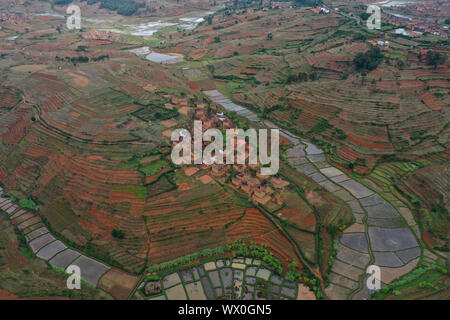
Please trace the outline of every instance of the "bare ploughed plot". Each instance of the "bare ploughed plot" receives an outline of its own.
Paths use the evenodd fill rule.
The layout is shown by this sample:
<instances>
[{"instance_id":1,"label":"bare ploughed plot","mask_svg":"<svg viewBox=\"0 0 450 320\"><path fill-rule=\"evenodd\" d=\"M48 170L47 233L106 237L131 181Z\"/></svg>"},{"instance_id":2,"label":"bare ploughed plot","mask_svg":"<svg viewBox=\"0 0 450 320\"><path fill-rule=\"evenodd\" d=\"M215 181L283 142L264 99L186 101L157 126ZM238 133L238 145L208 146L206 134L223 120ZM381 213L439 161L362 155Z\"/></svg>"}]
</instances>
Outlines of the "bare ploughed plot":
<instances>
[{"instance_id":1,"label":"bare ploughed plot","mask_svg":"<svg viewBox=\"0 0 450 320\"><path fill-rule=\"evenodd\" d=\"M417 242L410 229L406 228L402 228L390 229L374 227L369 227L369 236L371 243L373 251L396 251L414 247L418 246Z\"/></svg>"},{"instance_id":2,"label":"bare ploughed plot","mask_svg":"<svg viewBox=\"0 0 450 320\"><path fill-rule=\"evenodd\" d=\"M111 268L95 260L88 257L82 255L76 260L71 264L78 266L81 271L81 275L82 279L96 286L100 278L104 273Z\"/></svg>"},{"instance_id":3,"label":"bare ploughed plot","mask_svg":"<svg viewBox=\"0 0 450 320\"><path fill-rule=\"evenodd\" d=\"M201 284L200 281L197 281L197 282L186 284L185 287L190 300L206 300L206 298L205 293Z\"/></svg>"},{"instance_id":4,"label":"bare ploughed plot","mask_svg":"<svg viewBox=\"0 0 450 320\"><path fill-rule=\"evenodd\" d=\"M364 212L364 211L358 201L356 199L354 200L348 202L348 203L350 207L354 213L359 213L363 214Z\"/></svg>"},{"instance_id":5,"label":"bare ploughed plot","mask_svg":"<svg viewBox=\"0 0 450 320\"><path fill-rule=\"evenodd\" d=\"M51 243L39 250L37 254L38 257L44 259L44 260L48 260L54 256L58 253L66 249L67 247L60 241L58 240Z\"/></svg>"},{"instance_id":6,"label":"bare ploughed plot","mask_svg":"<svg viewBox=\"0 0 450 320\"><path fill-rule=\"evenodd\" d=\"M181 280L178 274L179 273L173 273L163 278L163 286L164 288L168 288L173 286L181 282Z\"/></svg>"},{"instance_id":7,"label":"bare ploughed plot","mask_svg":"<svg viewBox=\"0 0 450 320\"><path fill-rule=\"evenodd\" d=\"M369 189L367 188L363 185L351 179L350 180L344 181L339 184L342 186L352 193L355 197L359 199L372 195L374 193Z\"/></svg>"},{"instance_id":8,"label":"bare ploughed plot","mask_svg":"<svg viewBox=\"0 0 450 320\"><path fill-rule=\"evenodd\" d=\"M342 275L355 281L358 281L360 276L365 272L364 270L340 261L336 260L333 265L332 270L334 272L338 274Z\"/></svg>"},{"instance_id":9,"label":"bare ploughed plot","mask_svg":"<svg viewBox=\"0 0 450 320\"><path fill-rule=\"evenodd\" d=\"M384 283L388 283L388 284L394 280L395 279L409 272L416 267L419 260L418 258L414 260L413 260L404 266L400 267L393 268L387 267L381 267L382 282Z\"/></svg>"},{"instance_id":10,"label":"bare ploughed plot","mask_svg":"<svg viewBox=\"0 0 450 320\"><path fill-rule=\"evenodd\" d=\"M339 244L339 248L337 252L337 258L342 261L360 268L365 268L369 262L371 257L367 254L359 252L344 246L341 244Z\"/></svg>"},{"instance_id":11,"label":"bare ploughed plot","mask_svg":"<svg viewBox=\"0 0 450 320\"><path fill-rule=\"evenodd\" d=\"M324 181L318 183L325 188L330 192L335 192L341 189L338 185L328 180Z\"/></svg>"},{"instance_id":12,"label":"bare ploughed plot","mask_svg":"<svg viewBox=\"0 0 450 320\"><path fill-rule=\"evenodd\" d=\"M374 264L378 266L391 267L399 267L405 264L401 261L401 260L395 253L391 252L373 252L375 258L375 262Z\"/></svg>"},{"instance_id":13,"label":"bare ploughed plot","mask_svg":"<svg viewBox=\"0 0 450 320\"><path fill-rule=\"evenodd\" d=\"M170 300L187 300L187 297L182 284L179 284L166 290L166 295L169 301Z\"/></svg>"},{"instance_id":14,"label":"bare ploughed plot","mask_svg":"<svg viewBox=\"0 0 450 320\"><path fill-rule=\"evenodd\" d=\"M53 266L57 268L65 269L82 254L76 251L71 249L66 250L59 253L50 260L49 263Z\"/></svg>"},{"instance_id":15,"label":"bare ploughed plot","mask_svg":"<svg viewBox=\"0 0 450 320\"><path fill-rule=\"evenodd\" d=\"M350 234L344 234L341 238L340 242L346 246L353 249L366 253L368 253L368 245L365 233L354 233Z\"/></svg>"},{"instance_id":16,"label":"bare ploughed plot","mask_svg":"<svg viewBox=\"0 0 450 320\"><path fill-rule=\"evenodd\" d=\"M29 244L33 252L35 253L41 249L41 248L50 243L56 240L51 234L46 234L44 235L43 235L30 242Z\"/></svg>"},{"instance_id":17,"label":"bare ploughed plot","mask_svg":"<svg viewBox=\"0 0 450 320\"><path fill-rule=\"evenodd\" d=\"M359 287L359 283L356 281L351 280L345 277L333 272L331 272L329 278L330 282L344 287L349 289L353 290Z\"/></svg>"},{"instance_id":18,"label":"bare ploughed plot","mask_svg":"<svg viewBox=\"0 0 450 320\"><path fill-rule=\"evenodd\" d=\"M139 281L140 277L131 275L120 270L112 268L101 277L99 282L98 287L103 290L110 294L115 298L119 300L124 300L128 298L135 288Z\"/></svg>"},{"instance_id":19,"label":"bare ploughed plot","mask_svg":"<svg viewBox=\"0 0 450 320\"><path fill-rule=\"evenodd\" d=\"M334 194L343 200L347 202L348 201L350 201L355 198L346 190L345 189L341 189L339 190L334 192Z\"/></svg>"}]
</instances>

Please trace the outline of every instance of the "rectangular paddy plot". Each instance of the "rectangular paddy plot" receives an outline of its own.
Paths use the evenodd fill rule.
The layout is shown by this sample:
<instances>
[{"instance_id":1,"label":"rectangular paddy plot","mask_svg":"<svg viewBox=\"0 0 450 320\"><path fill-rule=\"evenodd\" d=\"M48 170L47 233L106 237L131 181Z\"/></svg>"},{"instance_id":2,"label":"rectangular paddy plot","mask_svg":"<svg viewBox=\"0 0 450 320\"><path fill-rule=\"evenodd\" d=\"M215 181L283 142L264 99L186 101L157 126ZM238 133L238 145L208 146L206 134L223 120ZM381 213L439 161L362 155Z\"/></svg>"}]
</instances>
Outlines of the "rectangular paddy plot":
<instances>
[{"instance_id":1,"label":"rectangular paddy plot","mask_svg":"<svg viewBox=\"0 0 450 320\"><path fill-rule=\"evenodd\" d=\"M202 277L201 280L201 282L205 291L206 295L208 299L215 299L214 290L208 278L204 277Z\"/></svg>"},{"instance_id":2,"label":"rectangular paddy plot","mask_svg":"<svg viewBox=\"0 0 450 320\"><path fill-rule=\"evenodd\" d=\"M48 244L56 240L51 234L45 234L35 239L29 243L30 246L33 252L35 253Z\"/></svg>"},{"instance_id":3,"label":"rectangular paddy plot","mask_svg":"<svg viewBox=\"0 0 450 320\"><path fill-rule=\"evenodd\" d=\"M318 172L316 172L312 174L311 173L310 178L317 182L322 182L328 179L325 176Z\"/></svg>"},{"instance_id":4,"label":"rectangular paddy plot","mask_svg":"<svg viewBox=\"0 0 450 320\"><path fill-rule=\"evenodd\" d=\"M14 205L12 206L6 210L5 211L10 215L15 211L19 208L18 207Z\"/></svg>"},{"instance_id":5,"label":"rectangular paddy plot","mask_svg":"<svg viewBox=\"0 0 450 320\"><path fill-rule=\"evenodd\" d=\"M2 210L6 210L8 208L12 205L12 203L8 198L7 200L1 203L0 207Z\"/></svg>"},{"instance_id":6,"label":"rectangular paddy plot","mask_svg":"<svg viewBox=\"0 0 450 320\"><path fill-rule=\"evenodd\" d=\"M12 218L16 224L20 224L33 217L35 216L33 214L28 212L29 213L22 214L15 218Z\"/></svg>"},{"instance_id":7,"label":"rectangular paddy plot","mask_svg":"<svg viewBox=\"0 0 450 320\"><path fill-rule=\"evenodd\" d=\"M30 226L31 226L38 223L42 221L40 217L36 216L33 217L25 221L19 225L18 226L19 230L23 230Z\"/></svg>"},{"instance_id":8,"label":"rectangular paddy plot","mask_svg":"<svg viewBox=\"0 0 450 320\"><path fill-rule=\"evenodd\" d=\"M383 198L378 194L374 193L373 195L367 197L360 200L361 205L365 207L372 206L374 206L382 203L385 202L384 198Z\"/></svg>"},{"instance_id":9,"label":"rectangular paddy plot","mask_svg":"<svg viewBox=\"0 0 450 320\"><path fill-rule=\"evenodd\" d=\"M59 253L50 260L49 263L53 266L57 268L65 269L74 261L79 257L82 255L78 252L71 249L66 250Z\"/></svg>"},{"instance_id":10,"label":"rectangular paddy plot","mask_svg":"<svg viewBox=\"0 0 450 320\"><path fill-rule=\"evenodd\" d=\"M166 290L166 295L169 301L170 300L186 300L187 298L184 288L182 284L179 284L179 285L172 287Z\"/></svg>"},{"instance_id":11,"label":"rectangular paddy plot","mask_svg":"<svg viewBox=\"0 0 450 320\"><path fill-rule=\"evenodd\" d=\"M338 185L328 180L324 181L318 183L330 192L335 192L341 189Z\"/></svg>"},{"instance_id":12,"label":"rectangular paddy plot","mask_svg":"<svg viewBox=\"0 0 450 320\"><path fill-rule=\"evenodd\" d=\"M313 162L324 162L326 161L325 156L324 154L317 154L315 155L309 155L307 156L310 161Z\"/></svg>"},{"instance_id":13,"label":"rectangular paddy plot","mask_svg":"<svg viewBox=\"0 0 450 320\"><path fill-rule=\"evenodd\" d=\"M389 229L383 228L373 227L369 227L369 236L373 251L395 251L402 250L418 246L415 238L410 229L406 228Z\"/></svg>"},{"instance_id":14,"label":"rectangular paddy plot","mask_svg":"<svg viewBox=\"0 0 450 320\"><path fill-rule=\"evenodd\" d=\"M369 262L370 258L369 254L367 254L351 249L340 244L339 243L339 248L337 252L337 258L342 261L360 268L365 268Z\"/></svg>"},{"instance_id":15,"label":"rectangular paddy plot","mask_svg":"<svg viewBox=\"0 0 450 320\"><path fill-rule=\"evenodd\" d=\"M401 251L396 252L397 256L405 263L406 263L420 256L421 251L419 246L414 248L408 249Z\"/></svg>"},{"instance_id":16,"label":"rectangular paddy plot","mask_svg":"<svg viewBox=\"0 0 450 320\"><path fill-rule=\"evenodd\" d=\"M367 188L363 185L353 180L346 180L348 181L341 182L340 185L342 186L352 193L356 198L360 199L371 195L374 193L369 189Z\"/></svg>"},{"instance_id":17,"label":"rectangular paddy plot","mask_svg":"<svg viewBox=\"0 0 450 320\"><path fill-rule=\"evenodd\" d=\"M368 216L372 218L388 218L390 219L400 217L398 213L389 203L384 200L380 203L376 205L367 207L365 205L364 207L368 213Z\"/></svg>"},{"instance_id":18,"label":"rectangular paddy plot","mask_svg":"<svg viewBox=\"0 0 450 320\"><path fill-rule=\"evenodd\" d=\"M45 227L41 227L29 233L25 236L28 241L30 241L47 233L49 233L49 230Z\"/></svg>"},{"instance_id":19,"label":"rectangular paddy plot","mask_svg":"<svg viewBox=\"0 0 450 320\"><path fill-rule=\"evenodd\" d=\"M180 277L179 277L178 273L174 273L169 275L165 277L164 276L163 282L163 286L164 288L168 288L180 283L181 281Z\"/></svg>"},{"instance_id":20,"label":"rectangular paddy plot","mask_svg":"<svg viewBox=\"0 0 450 320\"><path fill-rule=\"evenodd\" d=\"M10 216L10 218L14 220L15 219L28 212L26 211L22 209L22 210L17 211L17 212Z\"/></svg>"},{"instance_id":21,"label":"rectangular paddy plot","mask_svg":"<svg viewBox=\"0 0 450 320\"><path fill-rule=\"evenodd\" d=\"M379 266L390 267L399 267L405 264L402 261L395 253L391 252L373 252L375 259L375 265Z\"/></svg>"},{"instance_id":22,"label":"rectangular paddy plot","mask_svg":"<svg viewBox=\"0 0 450 320\"><path fill-rule=\"evenodd\" d=\"M202 286L200 282L198 281L199 282L190 283L185 285L186 290L190 300L206 300L206 297Z\"/></svg>"},{"instance_id":23,"label":"rectangular paddy plot","mask_svg":"<svg viewBox=\"0 0 450 320\"><path fill-rule=\"evenodd\" d=\"M297 170L304 174L308 175L313 173L317 172L317 171L315 166L309 163L308 163L297 167Z\"/></svg>"},{"instance_id":24,"label":"rectangular paddy plot","mask_svg":"<svg viewBox=\"0 0 450 320\"><path fill-rule=\"evenodd\" d=\"M330 178L339 176L344 175L344 173L338 169L333 167L327 167L329 168L324 168L319 170L325 175Z\"/></svg>"},{"instance_id":25,"label":"rectangular paddy plot","mask_svg":"<svg viewBox=\"0 0 450 320\"><path fill-rule=\"evenodd\" d=\"M353 212L357 213L364 214L364 211L358 201L356 199L354 200L348 202L348 203Z\"/></svg>"},{"instance_id":26,"label":"rectangular paddy plot","mask_svg":"<svg viewBox=\"0 0 450 320\"><path fill-rule=\"evenodd\" d=\"M399 217L392 219L380 218L382 219L376 218L370 218L370 216L367 220L367 225L373 227L399 228L406 227L407 227L407 225L404 220L400 217Z\"/></svg>"},{"instance_id":27,"label":"rectangular paddy plot","mask_svg":"<svg viewBox=\"0 0 450 320\"><path fill-rule=\"evenodd\" d=\"M81 271L81 275L82 279L96 286L100 278L104 273L111 268L95 260L85 256L81 256L71 264L79 267Z\"/></svg>"},{"instance_id":28,"label":"rectangular paddy plot","mask_svg":"<svg viewBox=\"0 0 450 320\"><path fill-rule=\"evenodd\" d=\"M50 259L58 253L62 251L67 248L61 241L57 240L49 244L38 251L37 256L45 260L49 260Z\"/></svg>"},{"instance_id":29,"label":"rectangular paddy plot","mask_svg":"<svg viewBox=\"0 0 450 320\"><path fill-rule=\"evenodd\" d=\"M340 240L341 243L346 246L357 251L365 253L368 253L368 245L365 233L349 233L343 235Z\"/></svg>"},{"instance_id":30,"label":"rectangular paddy plot","mask_svg":"<svg viewBox=\"0 0 450 320\"><path fill-rule=\"evenodd\" d=\"M346 175L344 174L341 175L339 175L331 178L332 181L338 183L351 179Z\"/></svg>"}]
</instances>

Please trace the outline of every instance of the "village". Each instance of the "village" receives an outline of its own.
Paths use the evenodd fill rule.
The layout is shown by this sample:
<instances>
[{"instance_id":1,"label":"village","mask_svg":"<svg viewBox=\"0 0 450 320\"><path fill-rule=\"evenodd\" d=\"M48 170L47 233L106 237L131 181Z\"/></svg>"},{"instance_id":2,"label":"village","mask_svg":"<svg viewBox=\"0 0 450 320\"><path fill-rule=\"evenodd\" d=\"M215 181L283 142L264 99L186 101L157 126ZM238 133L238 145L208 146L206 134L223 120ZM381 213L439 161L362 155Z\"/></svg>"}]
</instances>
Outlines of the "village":
<instances>
[{"instance_id":1,"label":"village","mask_svg":"<svg viewBox=\"0 0 450 320\"><path fill-rule=\"evenodd\" d=\"M416 37L428 34L446 39L448 38L448 26L443 24L440 20L448 18L448 13L450 9L450 4L445 2L441 3L432 1L427 2L407 3L401 6L394 6L386 8L382 7L383 23L392 25L397 27L393 32L394 34L412 37Z\"/></svg>"},{"instance_id":2,"label":"village","mask_svg":"<svg viewBox=\"0 0 450 320\"><path fill-rule=\"evenodd\" d=\"M277 175L270 176L261 174L260 170L261 166L259 162L255 164L248 163L249 155L253 147L245 140L245 155L240 155L238 150L231 149L225 150L223 156L229 156L229 153L233 153L234 160L237 160L240 156L245 158L247 164L237 164L237 161L232 161L236 164L217 164L214 158L209 161L203 159L203 163L200 165L189 166L183 169L186 176L192 176L201 170L209 171L211 175L222 184L228 183L231 188L244 193L256 204L266 205L270 202L274 205L279 206L283 206L283 201L279 193L290 184ZM196 101L195 105L194 120L202 121L202 135L207 129L216 128L220 130L237 129L236 124L220 110L218 106L212 103L208 105L202 101ZM166 104L166 108L186 108L190 105L188 98L172 98L171 104ZM181 142L183 138L171 142L174 146ZM194 151L191 151L191 160L195 160ZM210 142L203 141L203 147L206 147ZM209 179L203 176L203 180L209 181ZM192 146L191 150L195 149Z\"/></svg>"}]
</instances>

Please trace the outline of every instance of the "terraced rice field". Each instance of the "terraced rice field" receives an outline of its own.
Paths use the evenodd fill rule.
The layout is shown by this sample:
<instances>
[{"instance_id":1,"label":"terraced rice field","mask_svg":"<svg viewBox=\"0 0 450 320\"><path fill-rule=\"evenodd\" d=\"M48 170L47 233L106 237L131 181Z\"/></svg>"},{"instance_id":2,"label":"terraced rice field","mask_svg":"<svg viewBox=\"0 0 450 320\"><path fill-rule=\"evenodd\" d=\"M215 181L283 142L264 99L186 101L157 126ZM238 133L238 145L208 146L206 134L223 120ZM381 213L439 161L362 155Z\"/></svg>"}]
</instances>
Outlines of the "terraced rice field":
<instances>
[{"instance_id":1,"label":"terraced rice field","mask_svg":"<svg viewBox=\"0 0 450 320\"><path fill-rule=\"evenodd\" d=\"M370 298L370 293L365 285L366 269L369 265L374 264L381 267L382 277L382 282L386 284L414 269L421 258L421 249L417 240L418 235L416 222L407 215L407 207L399 212L384 198L364 185L347 176L344 172L328 164L323 151L315 145L305 141L301 141L288 131L284 135L294 143L294 147L287 150L286 155L288 161L295 165L299 172L309 177L331 193L344 200L351 208L356 219L356 223L346 229L339 241L339 247L337 251L337 258L331 268L330 279L331 283L324 292L332 299L363 298Z\"/></svg>"},{"instance_id":2,"label":"terraced rice field","mask_svg":"<svg viewBox=\"0 0 450 320\"><path fill-rule=\"evenodd\" d=\"M138 293L141 297L147 300L177 300L181 299L198 300L232 299L243 300L265 299L274 300L292 300L297 298L297 294L298 286L296 282L288 281L275 274L270 270L262 266L262 262L258 259L246 258L236 258L232 259L221 259L204 263L193 267L189 269L185 269L168 275L159 280L162 289L161 292L150 296L146 296L144 291L147 281L142 282L139 286Z\"/></svg>"}]
</instances>

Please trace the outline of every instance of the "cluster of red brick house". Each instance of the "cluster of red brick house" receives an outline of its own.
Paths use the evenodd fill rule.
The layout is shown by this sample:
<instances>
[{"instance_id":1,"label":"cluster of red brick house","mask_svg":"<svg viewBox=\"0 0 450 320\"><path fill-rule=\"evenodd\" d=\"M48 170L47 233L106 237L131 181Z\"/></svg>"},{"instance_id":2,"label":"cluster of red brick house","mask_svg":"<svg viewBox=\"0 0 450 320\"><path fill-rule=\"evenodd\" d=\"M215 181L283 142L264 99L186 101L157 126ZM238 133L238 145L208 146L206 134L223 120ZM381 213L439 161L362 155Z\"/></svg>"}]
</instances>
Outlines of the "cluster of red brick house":
<instances>
[{"instance_id":1,"label":"cluster of red brick house","mask_svg":"<svg viewBox=\"0 0 450 320\"><path fill-rule=\"evenodd\" d=\"M260 175L258 169L259 165L233 165L233 169L236 173L231 180L232 184L237 188L245 192L251 197L254 202L263 204L264 205L270 201L272 201L281 206L283 203L279 194L275 193L274 189L282 189L288 186L290 183L277 176L268 176Z\"/></svg>"},{"instance_id":2,"label":"cluster of red brick house","mask_svg":"<svg viewBox=\"0 0 450 320\"><path fill-rule=\"evenodd\" d=\"M26 14L6 13L0 13L0 22L4 22L8 24L15 25L20 25L25 23L27 19L27 15Z\"/></svg>"},{"instance_id":3,"label":"cluster of red brick house","mask_svg":"<svg viewBox=\"0 0 450 320\"><path fill-rule=\"evenodd\" d=\"M270 200L279 205L283 204L280 195L273 190L281 190L290 184L278 176L270 176L260 175L260 164L249 164L247 160L253 147L246 141L244 150L245 154L241 154L245 159L246 164L213 164L209 165L204 163L195 167L189 167L185 169L185 174L189 176L195 174L199 169L210 170L212 176L219 178L227 176L232 168L234 173L231 178L231 182L234 187L247 193L255 203L267 204ZM201 120L203 133L210 128L227 129L236 129L237 127L229 118L217 109L216 105L212 104L208 107L203 101L197 101L194 116L194 120ZM188 106L190 101L186 98L172 98L172 104L165 107L176 107L173 105L183 105ZM223 156L224 162L231 152L236 163L240 152L232 148L223 150ZM191 160L195 162L194 149L192 145L191 150ZM178 141L173 141L174 146L180 142L183 138ZM210 142L203 141L203 148Z\"/></svg>"},{"instance_id":4,"label":"cluster of red brick house","mask_svg":"<svg viewBox=\"0 0 450 320\"><path fill-rule=\"evenodd\" d=\"M420 36L426 33L432 34L432 35L444 38L448 38L448 27L440 24L439 20L447 16L450 11L450 3L440 3L429 1L431 2L420 2L413 4L408 4L403 7L396 7L392 9L400 13L385 13L382 17L382 21L401 28L394 31L395 33L413 37Z\"/></svg>"},{"instance_id":5,"label":"cluster of red brick house","mask_svg":"<svg viewBox=\"0 0 450 320\"><path fill-rule=\"evenodd\" d=\"M108 31L100 31L95 29L84 35L83 36L84 39L97 40L117 41L120 39L120 36L112 32Z\"/></svg>"}]
</instances>

